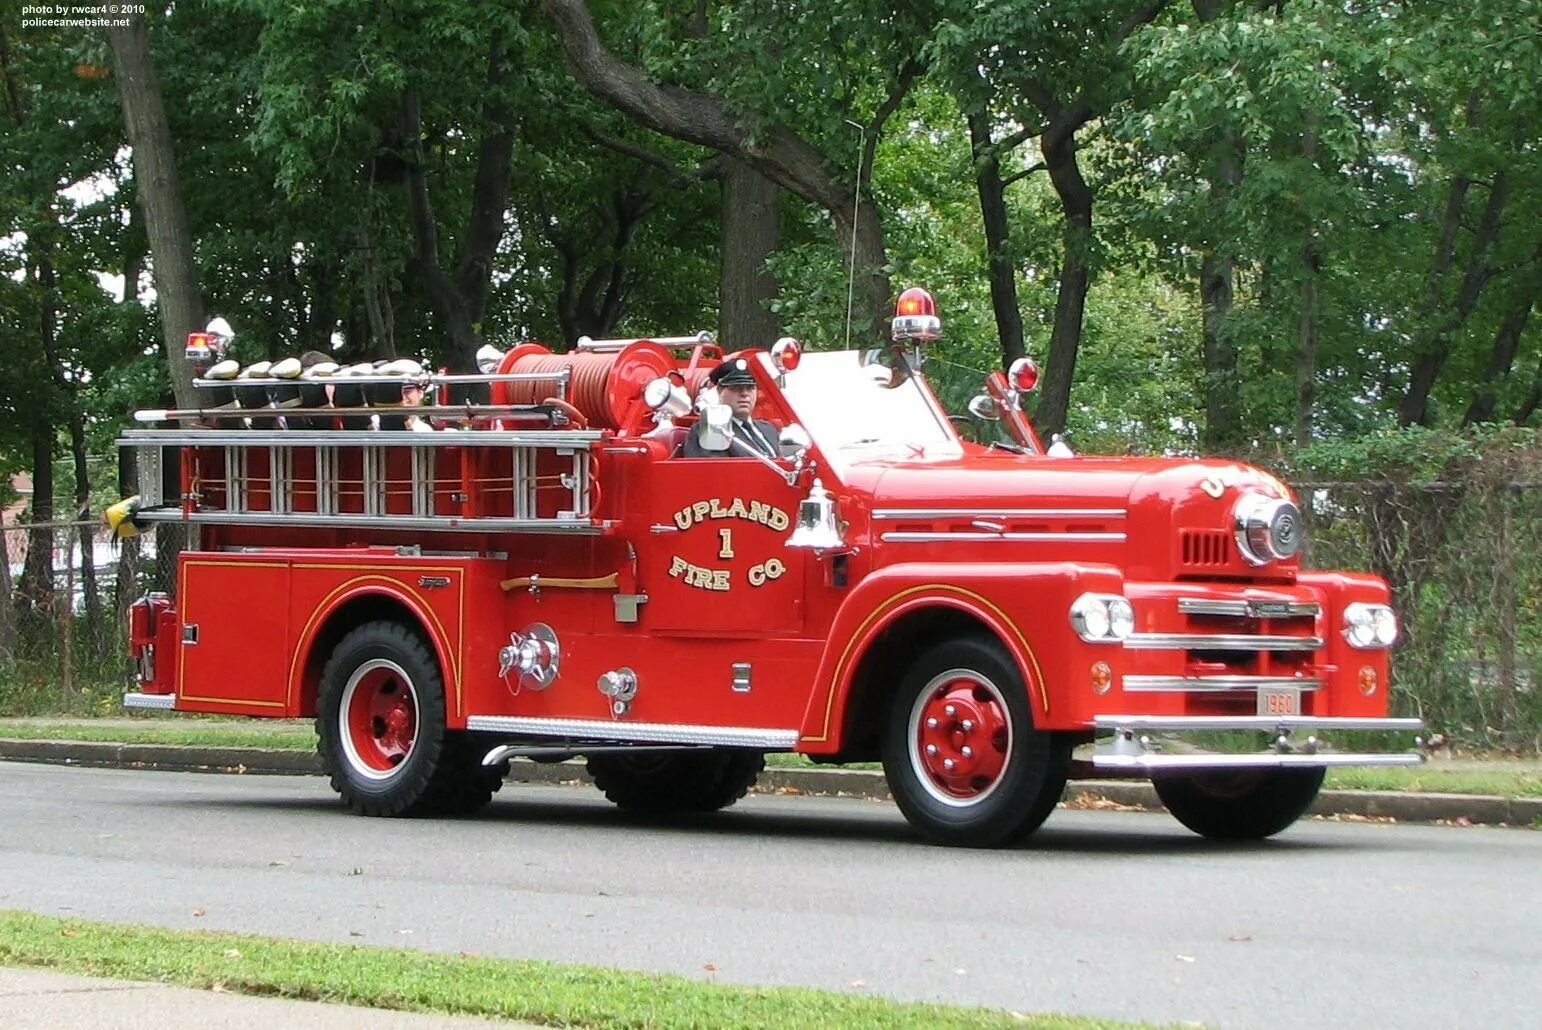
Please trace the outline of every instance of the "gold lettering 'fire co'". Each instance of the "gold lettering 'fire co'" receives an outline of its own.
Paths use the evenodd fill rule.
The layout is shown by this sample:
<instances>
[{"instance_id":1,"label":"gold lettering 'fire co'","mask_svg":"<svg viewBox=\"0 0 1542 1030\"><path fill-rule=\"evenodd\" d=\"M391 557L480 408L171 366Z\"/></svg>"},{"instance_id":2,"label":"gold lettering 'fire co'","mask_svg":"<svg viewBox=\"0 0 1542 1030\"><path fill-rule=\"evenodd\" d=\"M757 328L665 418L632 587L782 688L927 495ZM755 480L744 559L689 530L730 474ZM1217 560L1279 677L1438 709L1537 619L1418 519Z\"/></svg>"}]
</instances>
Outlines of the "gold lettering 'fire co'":
<instances>
[{"instance_id":1,"label":"gold lettering 'fire co'","mask_svg":"<svg viewBox=\"0 0 1542 1030\"><path fill-rule=\"evenodd\" d=\"M763 525L775 532L784 531L791 522L785 511L765 502L734 497L726 504L719 498L702 499L685 506L673 514L675 525L683 531L701 523L714 520L738 519ZM668 575L691 587L715 591L729 591L732 587L732 570L712 568L698 565L678 555L672 555ZM788 570L783 560L776 556L752 565L745 574L750 587L759 587L782 577ZM718 529L719 543L716 553L719 558L731 559L735 556L731 528Z\"/></svg>"},{"instance_id":2,"label":"gold lettering 'fire co'","mask_svg":"<svg viewBox=\"0 0 1542 1030\"><path fill-rule=\"evenodd\" d=\"M786 530L790 522L788 514L779 508L764 502L753 500L747 502L735 496L726 507L720 498L703 499L686 506L673 514L675 525L682 531L704 521L735 518L758 523L776 531Z\"/></svg>"}]
</instances>

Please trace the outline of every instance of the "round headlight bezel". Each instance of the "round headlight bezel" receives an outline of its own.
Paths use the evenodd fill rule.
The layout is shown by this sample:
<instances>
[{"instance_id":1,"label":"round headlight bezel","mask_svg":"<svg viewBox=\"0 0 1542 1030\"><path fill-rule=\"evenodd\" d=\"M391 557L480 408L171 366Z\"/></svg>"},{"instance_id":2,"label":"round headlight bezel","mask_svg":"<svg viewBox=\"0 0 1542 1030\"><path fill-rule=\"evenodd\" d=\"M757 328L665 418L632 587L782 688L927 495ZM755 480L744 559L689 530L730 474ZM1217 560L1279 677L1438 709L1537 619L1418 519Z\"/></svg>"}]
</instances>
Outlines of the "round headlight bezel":
<instances>
[{"instance_id":1,"label":"round headlight bezel","mask_svg":"<svg viewBox=\"0 0 1542 1030\"><path fill-rule=\"evenodd\" d=\"M1133 608L1128 599L1120 595L1088 593L1080 595L1071 605L1069 613L1072 627L1082 640L1092 643L1121 643L1133 633L1135 622Z\"/></svg>"},{"instance_id":2,"label":"round headlight bezel","mask_svg":"<svg viewBox=\"0 0 1542 1030\"><path fill-rule=\"evenodd\" d=\"M1362 602L1355 602L1346 606L1343 613L1343 637L1351 647L1362 650L1389 649L1397 640L1399 632L1395 611L1387 605Z\"/></svg>"},{"instance_id":3,"label":"round headlight bezel","mask_svg":"<svg viewBox=\"0 0 1542 1030\"><path fill-rule=\"evenodd\" d=\"M1260 566L1293 558L1301 548L1301 510L1291 501L1250 492L1240 497L1233 510L1235 535L1239 553L1251 564Z\"/></svg>"}]
</instances>

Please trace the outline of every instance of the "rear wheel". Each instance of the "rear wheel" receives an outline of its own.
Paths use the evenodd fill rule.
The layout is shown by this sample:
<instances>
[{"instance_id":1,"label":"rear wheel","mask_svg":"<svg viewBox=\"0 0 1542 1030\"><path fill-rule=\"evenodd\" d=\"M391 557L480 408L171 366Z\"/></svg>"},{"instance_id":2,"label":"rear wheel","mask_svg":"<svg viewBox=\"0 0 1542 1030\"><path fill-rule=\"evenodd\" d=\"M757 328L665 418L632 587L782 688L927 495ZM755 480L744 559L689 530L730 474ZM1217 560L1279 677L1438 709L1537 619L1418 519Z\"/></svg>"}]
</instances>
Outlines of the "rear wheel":
<instances>
[{"instance_id":1,"label":"rear wheel","mask_svg":"<svg viewBox=\"0 0 1542 1030\"><path fill-rule=\"evenodd\" d=\"M1286 829L1304 815L1320 791L1326 771L1323 767L1295 769L1247 769L1159 775L1152 780L1158 795L1171 814L1188 829L1207 838L1223 840L1255 840L1269 837Z\"/></svg>"},{"instance_id":2,"label":"rear wheel","mask_svg":"<svg viewBox=\"0 0 1542 1030\"><path fill-rule=\"evenodd\" d=\"M611 802L626 811L655 815L711 812L726 808L744 796L765 766L764 755L759 752L705 749L673 752L606 753L589 755L586 767L599 788Z\"/></svg>"},{"instance_id":3,"label":"rear wheel","mask_svg":"<svg viewBox=\"0 0 1542 1030\"><path fill-rule=\"evenodd\" d=\"M483 807L502 782L499 770L484 769L469 737L446 730L443 681L433 652L422 638L400 623L381 621L358 626L342 639L323 668L317 707L318 752L333 787L354 812L374 816L395 816L468 813Z\"/></svg>"},{"instance_id":4,"label":"rear wheel","mask_svg":"<svg viewBox=\"0 0 1542 1030\"><path fill-rule=\"evenodd\" d=\"M893 701L883 751L885 774L898 806L912 824L940 843L981 847L1002 845L1027 836L1043 824L1064 791L1071 750L1053 735L1034 727L1027 691L1016 666L997 640L986 638L969 638L941 643L925 652L905 676Z\"/></svg>"}]
</instances>

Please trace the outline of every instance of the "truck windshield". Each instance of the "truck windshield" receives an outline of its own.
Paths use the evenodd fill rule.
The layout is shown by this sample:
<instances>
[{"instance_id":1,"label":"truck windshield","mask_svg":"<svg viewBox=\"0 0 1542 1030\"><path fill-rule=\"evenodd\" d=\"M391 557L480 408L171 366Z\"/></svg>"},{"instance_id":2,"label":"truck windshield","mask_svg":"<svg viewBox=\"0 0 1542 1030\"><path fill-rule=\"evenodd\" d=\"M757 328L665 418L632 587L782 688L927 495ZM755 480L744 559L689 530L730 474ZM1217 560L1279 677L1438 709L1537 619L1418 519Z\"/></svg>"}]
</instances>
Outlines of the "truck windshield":
<instances>
[{"instance_id":1,"label":"truck windshield","mask_svg":"<svg viewBox=\"0 0 1542 1030\"><path fill-rule=\"evenodd\" d=\"M787 376L783 391L797 418L829 460L843 464L878 456L923 457L956 457L963 449L947 418L929 392L914 378L888 389L874 377L883 370L862 365L860 351L804 353L798 368Z\"/></svg>"}]
</instances>

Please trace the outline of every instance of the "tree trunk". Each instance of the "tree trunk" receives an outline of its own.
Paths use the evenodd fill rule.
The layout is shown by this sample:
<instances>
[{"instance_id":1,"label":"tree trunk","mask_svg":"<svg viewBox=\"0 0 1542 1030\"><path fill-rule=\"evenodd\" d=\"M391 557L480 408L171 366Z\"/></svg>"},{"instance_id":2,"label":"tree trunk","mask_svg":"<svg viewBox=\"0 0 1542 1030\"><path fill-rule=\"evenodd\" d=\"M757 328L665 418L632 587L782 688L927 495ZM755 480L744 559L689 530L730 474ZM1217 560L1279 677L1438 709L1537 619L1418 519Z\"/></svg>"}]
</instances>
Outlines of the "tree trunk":
<instances>
[{"instance_id":1,"label":"tree trunk","mask_svg":"<svg viewBox=\"0 0 1542 1030\"><path fill-rule=\"evenodd\" d=\"M132 149L137 195L144 214L164 341L177 407L197 407L191 369L185 357L186 334L203 328L204 310L198 287L192 239L181 194L170 131L151 55L146 18L141 14L122 19L123 24L105 30L113 57L114 72L128 139Z\"/></svg>"},{"instance_id":2,"label":"tree trunk","mask_svg":"<svg viewBox=\"0 0 1542 1030\"><path fill-rule=\"evenodd\" d=\"M1526 396L1517 408L1512 418L1513 423L1518 426L1524 426L1542 405L1542 358L1539 358L1531 386Z\"/></svg>"},{"instance_id":3,"label":"tree trunk","mask_svg":"<svg viewBox=\"0 0 1542 1030\"><path fill-rule=\"evenodd\" d=\"M39 405L33 414L31 432L33 490L30 519L34 527L29 532L26 558L18 591L22 604L33 612L50 613L55 605L55 589L52 570L54 531L50 524L54 521L53 491L54 487L52 465L55 431L48 405Z\"/></svg>"},{"instance_id":4,"label":"tree trunk","mask_svg":"<svg viewBox=\"0 0 1542 1030\"><path fill-rule=\"evenodd\" d=\"M427 186L427 156L424 151L420 97L410 89L403 98L402 132L407 150L413 155L408 165L410 219L418 250L411 265L442 324L451 370L476 372L475 354L483 344L480 328L491 284L492 265L504 228L515 132L494 106L493 98L502 79L503 56L501 39L494 37L488 60L487 87L489 99L483 110L484 135L479 145L477 169L462 253L452 278L441 266L437 228Z\"/></svg>"},{"instance_id":5,"label":"tree trunk","mask_svg":"<svg viewBox=\"0 0 1542 1030\"><path fill-rule=\"evenodd\" d=\"M1296 377L1296 410L1295 441L1298 448L1306 448L1312 441L1319 330L1319 285L1320 255L1317 242L1309 230L1303 250L1303 277L1300 288L1300 304Z\"/></svg>"},{"instance_id":6,"label":"tree trunk","mask_svg":"<svg viewBox=\"0 0 1542 1030\"><path fill-rule=\"evenodd\" d=\"M1022 318L1018 299L1015 268L1009 252L1010 225L998 150L990 132L990 124L984 110L970 112L967 119L976 174L976 182L986 242L988 273L993 309L1004 370L1026 353Z\"/></svg>"},{"instance_id":7,"label":"tree trunk","mask_svg":"<svg viewBox=\"0 0 1542 1030\"><path fill-rule=\"evenodd\" d=\"M83 415L76 406L70 415L71 454L74 468L75 490L75 511L73 520L77 522L76 533L81 551L81 575L80 580L85 606L86 628L92 653L96 658L105 653L106 632L103 623L103 613L94 564L94 527L89 518L90 486Z\"/></svg>"},{"instance_id":8,"label":"tree trunk","mask_svg":"<svg viewBox=\"0 0 1542 1030\"><path fill-rule=\"evenodd\" d=\"M0 521L0 568L5 571L0 577L0 667L16 658L16 620L12 584L9 528Z\"/></svg>"},{"instance_id":9,"label":"tree trunk","mask_svg":"<svg viewBox=\"0 0 1542 1030\"><path fill-rule=\"evenodd\" d=\"M777 284L767 265L780 242L780 188L740 160L728 160L721 176L722 214L720 301L718 337L726 352L751 347L769 347L781 334L781 322L769 305L777 298Z\"/></svg>"},{"instance_id":10,"label":"tree trunk","mask_svg":"<svg viewBox=\"0 0 1542 1030\"><path fill-rule=\"evenodd\" d=\"M1532 310L1542 298L1542 246L1533 255L1525 276L1516 286L1511 295L1509 309L1496 332L1486 375L1475 387L1474 396L1463 418L1463 428L1475 423L1492 421L1494 417L1497 391L1501 382L1509 376Z\"/></svg>"},{"instance_id":11,"label":"tree trunk","mask_svg":"<svg viewBox=\"0 0 1542 1030\"><path fill-rule=\"evenodd\" d=\"M1056 434L1065 429L1090 279L1090 255L1092 240L1092 193L1079 168L1074 128L1053 124L1042 140L1046 167L1062 207L1062 257L1055 316L1040 399L1033 415L1040 434Z\"/></svg>"},{"instance_id":12,"label":"tree trunk","mask_svg":"<svg viewBox=\"0 0 1542 1030\"><path fill-rule=\"evenodd\" d=\"M1409 387L1399 407L1399 425L1427 424L1430 418L1429 397L1454 344L1454 335L1476 308L1482 289L1495 272L1488 262L1490 251L1499 231L1509 192L1508 174L1502 170L1495 175L1467 260L1462 283L1449 311L1445 311L1440 283L1444 281L1444 268L1438 281L1433 282L1426 304L1434 323L1425 327L1415 338L1415 359L1411 370ZM1460 205L1453 212L1449 202L1442 234L1442 249L1448 261L1452 244L1449 236L1460 219ZM1453 185L1452 200L1458 196Z\"/></svg>"},{"instance_id":13,"label":"tree trunk","mask_svg":"<svg viewBox=\"0 0 1542 1030\"><path fill-rule=\"evenodd\" d=\"M1203 347L1206 423L1201 436L1201 448L1210 451L1232 451L1240 445L1242 437L1239 391L1236 372L1237 348L1230 336L1228 322L1233 303L1234 260L1208 249L1203 257L1200 278L1200 289L1203 313Z\"/></svg>"}]
</instances>

